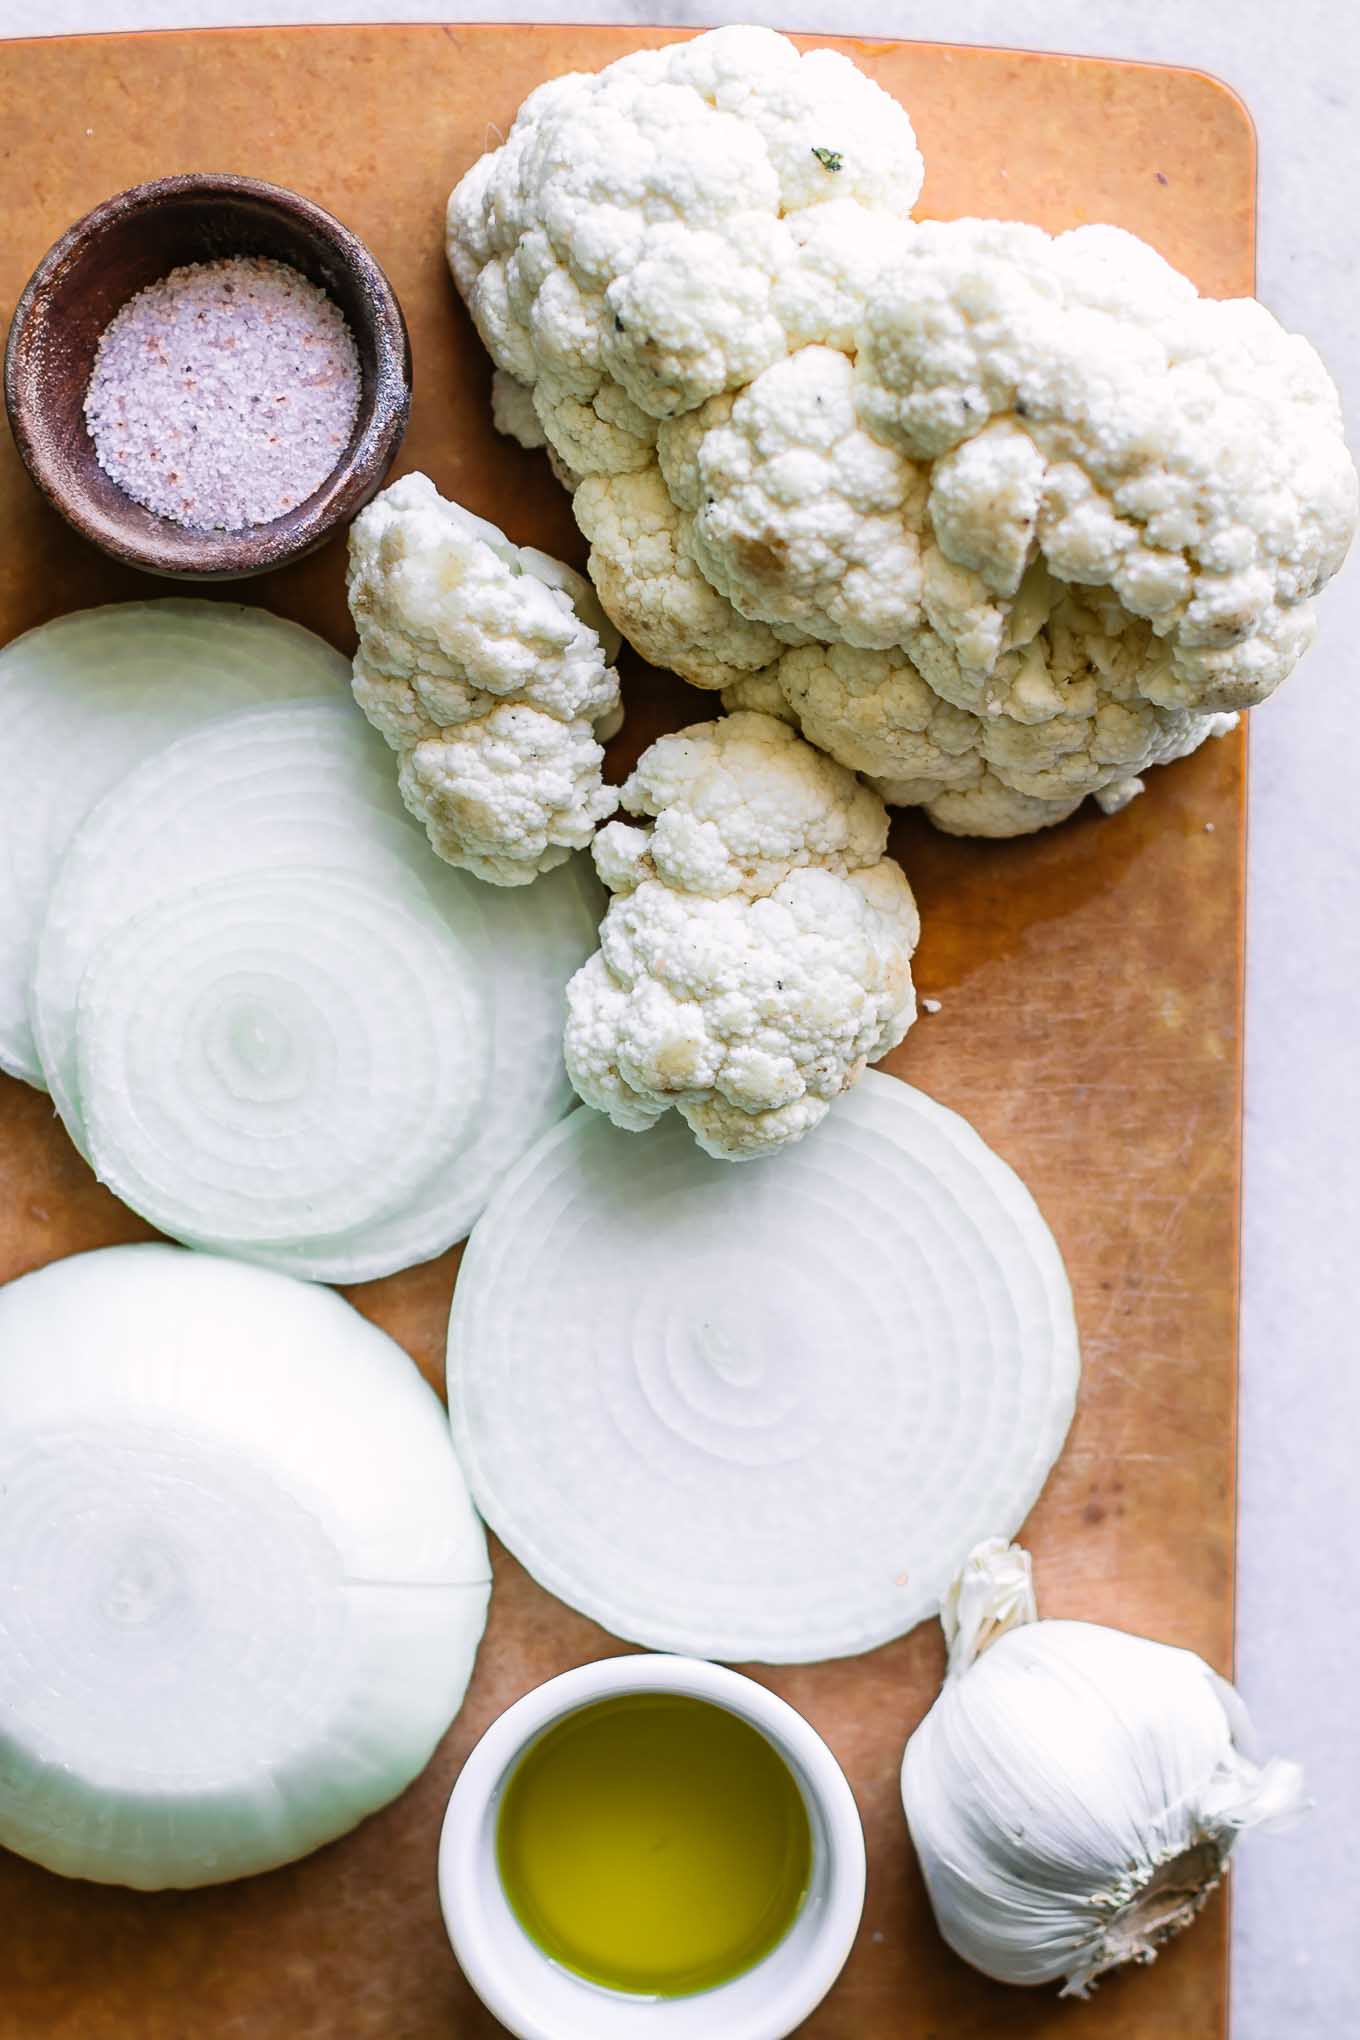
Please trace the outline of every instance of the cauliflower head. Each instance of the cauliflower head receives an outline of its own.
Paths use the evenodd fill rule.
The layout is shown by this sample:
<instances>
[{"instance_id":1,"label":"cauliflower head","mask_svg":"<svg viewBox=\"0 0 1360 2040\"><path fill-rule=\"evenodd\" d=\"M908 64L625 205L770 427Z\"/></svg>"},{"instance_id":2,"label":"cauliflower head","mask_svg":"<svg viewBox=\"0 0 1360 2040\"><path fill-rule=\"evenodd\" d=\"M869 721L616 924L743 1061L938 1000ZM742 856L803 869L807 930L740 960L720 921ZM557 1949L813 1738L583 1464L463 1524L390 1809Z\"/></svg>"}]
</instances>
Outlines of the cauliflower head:
<instances>
[{"instance_id":1,"label":"cauliflower head","mask_svg":"<svg viewBox=\"0 0 1360 2040\"><path fill-rule=\"evenodd\" d=\"M611 735L621 719L615 658L619 641L582 576L534 549L516 547L494 526L442 498L427 477L412 473L382 492L357 518L350 532L348 596L359 639L352 684L358 705L399 755L399 790L441 858L495 884L523 885L589 844L599 823L617 805L614 791L603 784L601 736Z\"/></svg>"},{"instance_id":2,"label":"cauliflower head","mask_svg":"<svg viewBox=\"0 0 1360 2040\"><path fill-rule=\"evenodd\" d=\"M497 368L497 419L527 444L543 443L590 543L590 573L608 614L646 657L728 700L796 718L809 740L949 830L1009 836L1063 819L1089 794L1120 806L1150 766L1183 755L1279 686L1312 640L1314 596L1341 563L1356 521L1356 487L1334 387L1313 350L1252 300L1211 301L1134 235L1097 225L1058 235L1000 221L912 222L921 165L905 113L838 55L805 53L764 29L727 29L543 87L526 101L504 146L477 162L448 203L448 259Z\"/></svg>"},{"instance_id":3,"label":"cauliflower head","mask_svg":"<svg viewBox=\"0 0 1360 2040\"><path fill-rule=\"evenodd\" d=\"M596 867L613 896L601 928L600 948L570 982L564 1048L568 1073L581 1098L624 1128L641 1131L674 1107L713 1157L739 1161L769 1153L808 1132L861 1073L902 1039L916 1015L910 963L920 932L913 895L900 868L884 854L888 822L882 803L849 772L810 747L788 723L752 711L658 739L622 789L622 806L651 825L611 822L595 840Z\"/></svg>"}]
</instances>

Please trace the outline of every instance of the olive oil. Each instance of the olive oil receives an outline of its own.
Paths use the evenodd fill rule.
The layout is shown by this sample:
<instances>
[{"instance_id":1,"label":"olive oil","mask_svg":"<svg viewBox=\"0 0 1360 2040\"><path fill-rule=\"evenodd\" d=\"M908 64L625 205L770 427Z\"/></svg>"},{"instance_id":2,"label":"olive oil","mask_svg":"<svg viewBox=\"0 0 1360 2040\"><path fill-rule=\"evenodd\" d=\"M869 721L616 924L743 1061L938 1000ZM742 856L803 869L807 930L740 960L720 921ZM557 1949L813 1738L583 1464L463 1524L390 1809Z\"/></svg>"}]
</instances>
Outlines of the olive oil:
<instances>
[{"instance_id":1,"label":"olive oil","mask_svg":"<svg viewBox=\"0 0 1360 2040\"><path fill-rule=\"evenodd\" d=\"M647 1692L609 1699L566 1716L530 1746L504 1787L497 1828L498 1865L505 1894L525 1931L550 1957L594 1983L628 1993L675 1997L720 1985L752 1966L776 1946L796 1917L810 1880L812 1836L803 1798L787 1766L765 1738L739 1716L693 1697Z\"/></svg>"}]
</instances>

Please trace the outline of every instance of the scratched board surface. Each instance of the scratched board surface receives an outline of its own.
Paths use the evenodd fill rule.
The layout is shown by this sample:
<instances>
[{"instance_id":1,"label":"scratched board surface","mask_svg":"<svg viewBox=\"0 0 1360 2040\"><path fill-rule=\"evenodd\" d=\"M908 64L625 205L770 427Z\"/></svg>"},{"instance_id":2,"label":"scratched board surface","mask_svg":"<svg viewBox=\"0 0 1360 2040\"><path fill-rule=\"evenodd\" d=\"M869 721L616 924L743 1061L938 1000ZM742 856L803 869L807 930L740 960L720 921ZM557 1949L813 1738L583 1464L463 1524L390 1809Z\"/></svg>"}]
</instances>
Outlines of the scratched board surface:
<instances>
[{"instance_id":1,"label":"scratched board surface","mask_svg":"<svg viewBox=\"0 0 1360 2040\"><path fill-rule=\"evenodd\" d=\"M1233 738L1157 775L1132 807L1009 845L951 841L904 817L893 836L924 913L918 979L942 1010L922 1019L888 1066L968 1116L1032 1186L1068 1258L1082 1331L1086 1372L1075 1433L1028 1529L1045 1610L1156 1632L1227 1667L1231 1651L1244 751ZM6 317L38 256L75 216L126 183L186 168L243 171L298 188L329 206L369 241L398 288L412 328L418 389L403 461L526 541L582 559L568 505L541 460L493 436L488 365L444 275L439 230L446 191L537 82L667 38L631 30L384 27L51 40L0 46L0 300ZM466 1708L424 1777L395 1805L306 1863L220 1891L144 1896L65 1883L0 1852L1 2040L479 2040L498 2031L453 1967L438 1919L431 1871L442 1806L464 1754L500 1708L543 1677L621 1646L541 1592L499 1551L490 1625ZM926 45L845 43L858 62L911 109L928 167L922 212L1026 217L1053 229L1104 218L1137 230L1215 295L1251 289L1254 160L1249 119L1227 91L1195 72ZM974 2040L993 2035L1222 2040L1227 2012L1223 1901L1150 1971L1110 1981L1084 2006L987 1985L939 1947L909 1853L896 1792L901 1744L936 1692L943 1655L934 1624L857 1661L756 1673L809 1716L846 1765L865 1820L871 1865L864 1927L843 1979L803 2030L821 2040ZM6 1082L0 1090L0 1277L74 1251L145 1234L93 1181L36 1093ZM0 636L75 606L157 592L156 586L93 555L36 501L7 442L0 450ZM352 1295L403 1342L437 1385L456 1254ZM301 565L237 591L351 644L339 542ZM618 767L656 730L713 713L715 702L635 664L625 670L631 726L614 753Z\"/></svg>"}]
</instances>

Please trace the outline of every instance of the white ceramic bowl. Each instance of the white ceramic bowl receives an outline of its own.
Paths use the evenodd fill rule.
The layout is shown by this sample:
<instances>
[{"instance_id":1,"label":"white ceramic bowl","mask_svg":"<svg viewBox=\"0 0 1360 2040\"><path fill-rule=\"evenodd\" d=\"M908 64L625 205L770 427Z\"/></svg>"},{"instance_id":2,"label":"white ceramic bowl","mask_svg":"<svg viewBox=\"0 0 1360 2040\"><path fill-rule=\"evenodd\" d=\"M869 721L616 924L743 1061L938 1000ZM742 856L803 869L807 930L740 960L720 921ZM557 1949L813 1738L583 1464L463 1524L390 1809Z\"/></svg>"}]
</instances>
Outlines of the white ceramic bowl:
<instances>
[{"instance_id":1,"label":"white ceramic bowl","mask_svg":"<svg viewBox=\"0 0 1360 2040\"><path fill-rule=\"evenodd\" d=\"M441 1836L438 1873L441 1907L454 1952L473 1989L518 2040L701 2040L783 2040L824 1997L845 1963L861 1919L866 1869L862 1829L849 1784L826 1744L796 1711L754 1681L707 1661L664 1655L633 1655L608 1659L561 1674L523 1697L498 1718L471 1753L452 1793ZM814 1845L808 1893L788 1934L760 1963L724 1985L687 1996L655 1998L614 1993L576 1976L546 1956L520 1927L498 1880L495 1846L501 1792L525 1748L561 1717L604 1698L642 1691L688 1695L725 1707L763 1733L789 1767L805 1799Z\"/></svg>"}]
</instances>

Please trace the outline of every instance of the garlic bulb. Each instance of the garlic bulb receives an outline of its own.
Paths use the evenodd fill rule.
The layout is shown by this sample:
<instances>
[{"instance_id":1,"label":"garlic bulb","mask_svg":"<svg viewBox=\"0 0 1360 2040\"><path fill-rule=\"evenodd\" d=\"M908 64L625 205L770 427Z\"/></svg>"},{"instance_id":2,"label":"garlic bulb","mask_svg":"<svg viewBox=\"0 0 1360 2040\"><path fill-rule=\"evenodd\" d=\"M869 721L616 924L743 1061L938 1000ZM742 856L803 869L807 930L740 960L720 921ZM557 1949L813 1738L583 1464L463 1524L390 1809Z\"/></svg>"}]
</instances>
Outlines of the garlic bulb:
<instances>
[{"instance_id":1,"label":"garlic bulb","mask_svg":"<svg viewBox=\"0 0 1360 2040\"><path fill-rule=\"evenodd\" d=\"M955 1953L996 1980L1025 1985L1063 1980L1063 1995L1084 1995L1099 1975L1129 1961L1151 1962L1161 1944L1189 1924L1219 1881L1236 1841L1247 1828L1282 1824L1304 1806L1300 1768L1278 1759L1259 1766L1246 1752L1251 1727L1238 1694L1195 1654L1090 1623L1037 1619L1027 1553L994 1538L975 1549L941 1611L950 1654L945 1686L907 1745L901 1774L904 1807L940 1932Z\"/></svg>"}]
</instances>

